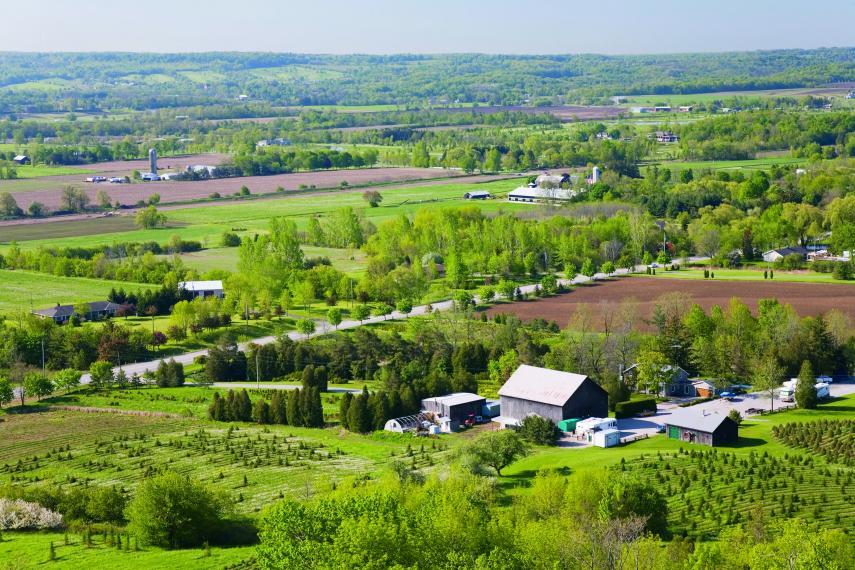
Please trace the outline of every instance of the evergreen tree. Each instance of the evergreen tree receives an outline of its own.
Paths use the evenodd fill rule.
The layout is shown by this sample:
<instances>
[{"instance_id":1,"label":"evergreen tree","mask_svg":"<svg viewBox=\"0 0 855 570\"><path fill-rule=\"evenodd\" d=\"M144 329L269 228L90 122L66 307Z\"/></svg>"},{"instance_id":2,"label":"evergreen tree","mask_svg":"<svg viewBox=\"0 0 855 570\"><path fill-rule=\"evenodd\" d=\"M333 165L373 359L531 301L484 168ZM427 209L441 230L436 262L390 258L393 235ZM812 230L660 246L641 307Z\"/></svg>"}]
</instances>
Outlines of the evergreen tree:
<instances>
[{"instance_id":1,"label":"evergreen tree","mask_svg":"<svg viewBox=\"0 0 855 570\"><path fill-rule=\"evenodd\" d=\"M342 398L340 403L339 412L339 418L341 426L347 429L348 427L348 411L351 404L353 400L353 396L350 392L346 392Z\"/></svg>"},{"instance_id":2,"label":"evergreen tree","mask_svg":"<svg viewBox=\"0 0 855 570\"><path fill-rule=\"evenodd\" d=\"M239 421L239 412L237 408L237 401L235 393L233 390L229 390L226 401L224 417L225 421Z\"/></svg>"},{"instance_id":3,"label":"evergreen tree","mask_svg":"<svg viewBox=\"0 0 855 570\"><path fill-rule=\"evenodd\" d=\"M256 402L253 411L253 419L259 424L267 424L271 423L270 416L270 406L263 398L259 398Z\"/></svg>"},{"instance_id":4,"label":"evergreen tree","mask_svg":"<svg viewBox=\"0 0 855 570\"><path fill-rule=\"evenodd\" d=\"M388 400L385 393L380 392L372 394L369 398L369 406L372 417L372 425L374 430L381 430L384 428L386 420L389 419L389 409Z\"/></svg>"},{"instance_id":5,"label":"evergreen tree","mask_svg":"<svg viewBox=\"0 0 855 570\"><path fill-rule=\"evenodd\" d=\"M303 369L302 376L302 386L304 391L315 386L314 367L315 366L309 365Z\"/></svg>"},{"instance_id":6,"label":"evergreen tree","mask_svg":"<svg viewBox=\"0 0 855 570\"><path fill-rule=\"evenodd\" d=\"M795 393L795 397L798 407L806 409L815 409L817 405L817 401L815 383L816 383L813 371L810 362L806 360L802 363L798 378Z\"/></svg>"},{"instance_id":7,"label":"evergreen tree","mask_svg":"<svg viewBox=\"0 0 855 570\"><path fill-rule=\"evenodd\" d=\"M301 390L297 389L289 394L287 406L287 417L289 424L297 427L301 427L305 424L303 423L302 402L302 397Z\"/></svg>"},{"instance_id":8,"label":"evergreen tree","mask_svg":"<svg viewBox=\"0 0 855 570\"><path fill-rule=\"evenodd\" d=\"M283 425L287 423L287 418L285 400L286 396L281 390L275 390L271 398L270 407L270 419L271 423Z\"/></svg>"},{"instance_id":9,"label":"evergreen tree","mask_svg":"<svg viewBox=\"0 0 855 570\"><path fill-rule=\"evenodd\" d=\"M328 380L329 380L327 368L324 366L319 366L314 369L314 386L318 388L319 392L328 392Z\"/></svg>"},{"instance_id":10,"label":"evergreen tree","mask_svg":"<svg viewBox=\"0 0 855 570\"><path fill-rule=\"evenodd\" d=\"M208 410L208 418L215 421L225 421L225 402L220 396L218 392L214 392L213 398Z\"/></svg>"},{"instance_id":11,"label":"evergreen tree","mask_svg":"<svg viewBox=\"0 0 855 570\"><path fill-rule=\"evenodd\" d=\"M237 407L237 413L238 411L237 419L240 421L252 421L252 405L246 389L243 389L237 397L236 395Z\"/></svg>"},{"instance_id":12,"label":"evergreen tree","mask_svg":"<svg viewBox=\"0 0 855 570\"><path fill-rule=\"evenodd\" d=\"M314 427L319 428L324 426L324 418L323 409L320 393L317 387L308 389L306 398L307 408L307 419L306 423L307 427Z\"/></svg>"},{"instance_id":13,"label":"evergreen tree","mask_svg":"<svg viewBox=\"0 0 855 570\"><path fill-rule=\"evenodd\" d=\"M372 430L372 416L368 406L368 395L367 388L364 388L363 392L353 400L348 411L348 426L350 430L362 433L366 433Z\"/></svg>"}]
</instances>

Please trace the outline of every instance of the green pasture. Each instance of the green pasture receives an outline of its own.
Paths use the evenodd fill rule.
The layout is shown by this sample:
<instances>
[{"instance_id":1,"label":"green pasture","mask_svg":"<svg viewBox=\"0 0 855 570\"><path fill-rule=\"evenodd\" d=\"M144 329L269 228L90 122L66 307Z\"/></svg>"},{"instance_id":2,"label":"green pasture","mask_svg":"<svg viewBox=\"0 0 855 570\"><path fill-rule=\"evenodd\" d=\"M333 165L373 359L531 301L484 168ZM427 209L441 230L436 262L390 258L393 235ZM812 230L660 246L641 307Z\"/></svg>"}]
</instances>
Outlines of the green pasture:
<instances>
[{"instance_id":1,"label":"green pasture","mask_svg":"<svg viewBox=\"0 0 855 570\"><path fill-rule=\"evenodd\" d=\"M123 288L127 291L159 288L155 285L119 282L107 280L57 276L35 272L16 270L0 270L0 313L11 313L21 310L48 308L58 303L69 304L80 301L88 301L105 300L111 288Z\"/></svg>"},{"instance_id":2,"label":"green pasture","mask_svg":"<svg viewBox=\"0 0 855 570\"><path fill-rule=\"evenodd\" d=\"M12 167L15 169L17 178L22 179L38 178L56 176L83 174L87 174L92 171L73 166L26 165L16 165Z\"/></svg>"},{"instance_id":3,"label":"green pasture","mask_svg":"<svg viewBox=\"0 0 855 570\"><path fill-rule=\"evenodd\" d=\"M305 228L308 218L314 215L322 218L347 205L358 211L375 224L402 214L411 215L423 207L456 207L473 205L488 213L504 210L528 210L539 206L508 202L503 199L507 192L520 185L521 180L513 179L478 184L454 183L379 189L384 201L379 208L369 208L362 197L362 190L329 191L303 195L286 195L281 197L219 203L165 210L170 224L183 227L148 230L135 230L103 234L93 220L70 222L62 239L42 237L46 230L34 229L30 236L25 229L16 229L14 237L22 248L74 246L88 247L126 241L151 241L166 242L174 233L183 239L200 241L206 248L218 245L223 231L233 231L238 233L266 231L270 217L283 217L293 219L300 228ZM486 189L497 195L495 200L468 202L462 198L465 191Z\"/></svg>"},{"instance_id":4,"label":"green pasture","mask_svg":"<svg viewBox=\"0 0 855 570\"><path fill-rule=\"evenodd\" d=\"M185 265L201 273L212 271L220 271L237 272L238 248L228 248L218 247L195 252L181 254L180 257ZM360 274L365 270L366 256L360 249L342 249L302 245L302 249L306 258L321 257L327 257L335 267L344 272L352 274Z\"/></svg>"},{"instance_id":5,"label":"green pasture","mask_svg":"<svg viewBox=\"0 0 855 570\"><path fill-rule=\"evenodd\" d=\"M766 157L746 160L720 161L690 161L668 160L653 160L645 162L640 165L641 172L646 175L647 167L657 166L661 169L668 168L675 172L689 169L696 170L767 170L773 166L800 166L808 163L808 159L779 156ZM663 153L672 155L678 151L676 146L671 145L664 148Z\"/></svg>"},{"instance_id":6,"label":"green pasture","mask_svg":"<svg viewBox=\"0 0 855 570\"><path fill-rule=\"evenodd\" d=\"M775 277L770 281L817 283L827 283L843 285L853 285L855 282L849 282L834 279L831 274L806 271L780 271L771 266ZM762 267L757 269L724 269L716 268L712 269L715 281L764 281L764 271ZM678 279L704 279L703 268L681 269L677 271L667 271L660 267L655 274L648 277ZM641 273L641 277L649 276Z\"/></svg>"},{"instance_id":7,"label":"green pasture","mask_svg":"<svg viewBox=\"0 0 855 570\"><path fill-rule=\"evenodd\" d=\"M249 546L228 548L211 547L209 554L203 549L170 550L148 547L141 547L121 550L106 543L101 535L93 533L91 546L86 547L81 534L53 532L4 532L0 547L0 560L4 568L26 570L48 567L59 570L76 570L82 568L120 568L132 570L147 570L153 568L169 568L173 570L188 570L202 568L217 568L240 567L242 562L253 557L255 546ZM54 546L55 558L50 560L50 545Z\"/></svg>"}]
</instances>

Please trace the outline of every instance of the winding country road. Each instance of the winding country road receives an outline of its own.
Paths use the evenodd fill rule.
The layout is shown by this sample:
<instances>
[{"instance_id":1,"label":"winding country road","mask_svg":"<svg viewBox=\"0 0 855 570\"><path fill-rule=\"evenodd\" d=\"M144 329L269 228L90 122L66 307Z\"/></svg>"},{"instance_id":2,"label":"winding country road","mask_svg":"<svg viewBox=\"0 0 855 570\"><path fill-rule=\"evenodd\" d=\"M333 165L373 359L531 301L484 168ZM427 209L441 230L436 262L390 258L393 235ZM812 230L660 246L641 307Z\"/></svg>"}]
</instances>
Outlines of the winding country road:
<instances>
[{"instance_id":1,"label":"winding country road","mask_svg":"<svg viewBox=\"0 0 855 570\"><path fill-rule=\"evenodd\" d=\"M354 320L346 320L339 324L336 330L347 330L370 324L380 323L386 320L397 320L426 314L429 306L434 311L448 311L453 309L454 303L451 299L435 303L415 306L409 315L395 311L385 317L373 316L362 321ZM145 372L155 372L161 360L156 360L122 365L121 369L129 376L135 374L142 376ZM287 336L293 340L298 341L326 334L333 330L332 326L325 321L319 319L316 323L316 332L307 336L295 331L288 332ZM196 357L207 355L209 349L203 349L172 356L175 361L185 365L192 364ZM577 285L588 281L606 278L605 274L599 273L590 278L579 274L571 280L558 280L561 285ZM275 342L279 336L266 336L238 344L241 350L246 350L250 344L263 345ZM518 287L521 292L527 294L533 293L538 284L530 284ZM86 372L81 378L81 384L88 384L91 380L90 375ZM622 275L629 272L625 269L619 269L614 275ZM214 384L218 387L228 387L225 382L220 385ZM250 384L240 384L240 387L250 387ZM114 367L114 373L120 368ZM273 388L278 386L264 386ZM287 389L285 385L279 386Z\"/></svg>"}]
</instances>

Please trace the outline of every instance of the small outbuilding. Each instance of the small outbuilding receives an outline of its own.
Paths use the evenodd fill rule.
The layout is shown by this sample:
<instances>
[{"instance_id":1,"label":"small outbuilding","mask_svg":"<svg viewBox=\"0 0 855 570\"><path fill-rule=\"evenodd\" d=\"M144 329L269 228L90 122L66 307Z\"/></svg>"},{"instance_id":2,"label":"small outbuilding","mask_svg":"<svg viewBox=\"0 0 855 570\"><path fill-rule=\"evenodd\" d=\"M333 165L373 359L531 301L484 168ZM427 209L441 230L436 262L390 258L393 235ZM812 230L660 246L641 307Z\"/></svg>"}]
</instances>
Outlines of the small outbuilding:
<instances>
[{"instance_id":1,"label":"small outbuilding","mask_svg":"<svg viewBox=\"0 0 855 570\"><path fill-rule=\"evenodd\" d=\"M487 399L476 394L461 392L422 400L422 409L424 413L433 415L442 419L447 419L452 431L455 431L468 420L482 415L483 410Z\"/></svg>"},{"instance_id":2,"label":"small outbuilding","mask_svg":"<svg viewBox=\"0 0 855 570\"><path fill-rule=\"evenodd\" d=\"M219 280L212 280L208 281L194 281L180 282L178 285L179 289L186 291L192 294L193 297L208 297L212 296L220 298L224 297L223 281Z\"/></svg>"},{"instance_id":3,"label":"small outbuilding","mask_svg":"<svg viewBox=\"0 0 855 570\"><path fill-rule=\"evenodd\" d=\"M605 390L585 375L578 374L525 365L521 365L499 390L502 425L516 425L526 417L533 414L550 419L557 424L565 419L596 416L600 417L608 415L608 395Z\"/></svg>"},{"instance_id":4,"label":"small outbuilding","mask_svg":"<svg viewBox=\"0 0 855 570\"><path fill-rule=\"evenodd\" d=\"M669 438L691 443L696 443L709 446L716 446L736 442L738 438L738 424L731 418L724 414L707 410L694 410L687 408L673 413L665 420L666 432Z\"/></svg>"},{"instance_id":5,"label":"small outbuilding","mask_svg":"<svg viewBox=\"0 0 855 570\"><path fill-rule=\"evenodd\" d=\"M473 191L471 192L466 192L464 195L464 199L469 200L484 200L492 198L491 192L485 191Z\"/></svg>"},{"instance_id":6,"label":"small outbuilding","mask_svg":"<svg viewBox=\"0 0 855 570\"><path fill-rule=\"evenodd\" d=\"M594 432L592 436L591 442L595 446L605 448L613 447L620 444L620 431L616 429L608 429L600 431Z\"/></svg>"},{"instance_id":7,"label":"small outbuilding","mask_svg":"<svg viewBox=\"0 0 855 570\"><path fill-rule=\"evenodd\" d=\"M418 414L394 418L387 421L384 426L384 430L397 433L414 432L424 429L429 429L432 424L426 414Z\"/></svg>"},{"instance_id":8,"label":"small outbuilding","mask_svg":"<svg viewBox=\"0 0 855 570\"><path fill-rule=\"evenodd\" d=\"M800 246L794 246L792 247L787 247L769 250L763 253L762 256L763 261L769 263L774 263L790 255L798 255L805 260L809 252L807 248Z\"/></svg>"},{"instance_id":9,"label":"small outbuilding","mask_svg":"<svg viewBox=\"0 0 855 570\"><path fill-rule=\"evenodd\" d=\"M26 165L31 163L31 160L29 156L25 155L17 155L13 158L13 162L20 165Z\"/></svg>"}]
</instances>

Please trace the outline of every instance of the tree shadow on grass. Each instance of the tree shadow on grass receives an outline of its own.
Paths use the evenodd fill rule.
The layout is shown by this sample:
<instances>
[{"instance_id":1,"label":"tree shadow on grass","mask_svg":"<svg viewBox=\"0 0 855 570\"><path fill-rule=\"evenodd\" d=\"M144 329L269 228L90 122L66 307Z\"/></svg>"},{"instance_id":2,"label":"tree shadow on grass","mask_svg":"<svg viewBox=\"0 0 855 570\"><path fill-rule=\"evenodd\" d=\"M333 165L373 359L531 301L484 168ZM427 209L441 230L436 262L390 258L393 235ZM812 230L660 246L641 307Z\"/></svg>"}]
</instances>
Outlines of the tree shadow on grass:
<instances>
[{"instance_id":1,"label":"tree shadow on grass","mask_svg":"<svg viewBox=\"0 0 855 570\"><path fill-rule=\"evenodd\" d=\"M769 442L765 440L760 438L749 438L740 436L737 442L716 446L723 449L735 449L755 447L763 445Z\"/></svg>"}]
</instances>

